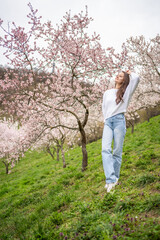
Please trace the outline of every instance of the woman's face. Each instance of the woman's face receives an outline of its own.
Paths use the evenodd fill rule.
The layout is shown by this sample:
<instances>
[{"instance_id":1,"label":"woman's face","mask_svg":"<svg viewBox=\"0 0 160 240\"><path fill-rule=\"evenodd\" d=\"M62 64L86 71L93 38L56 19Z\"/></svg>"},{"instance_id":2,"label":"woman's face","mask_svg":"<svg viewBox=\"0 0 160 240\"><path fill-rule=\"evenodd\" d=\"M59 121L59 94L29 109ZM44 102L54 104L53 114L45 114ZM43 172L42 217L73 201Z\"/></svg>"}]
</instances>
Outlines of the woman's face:
<instances>
[{"instance_id":1,"label":"woman's face","mask_svg":"<svg viewBox=\"0 0 160 240\"><path fill-rule=\"evenodd\" d=\"M125 73L121 72L116 76L115 82L119 84L122 84L124 80L124 74Z\"/></svg>"}]
</instances>

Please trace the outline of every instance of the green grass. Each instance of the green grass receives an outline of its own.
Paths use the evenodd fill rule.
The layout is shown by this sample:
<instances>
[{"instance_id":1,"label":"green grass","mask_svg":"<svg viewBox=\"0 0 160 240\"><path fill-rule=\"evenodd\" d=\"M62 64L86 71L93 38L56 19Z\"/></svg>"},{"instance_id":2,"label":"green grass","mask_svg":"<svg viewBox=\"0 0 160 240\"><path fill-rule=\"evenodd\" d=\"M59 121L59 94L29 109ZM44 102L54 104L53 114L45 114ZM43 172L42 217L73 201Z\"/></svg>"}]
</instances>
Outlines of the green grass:
<instances>
[{"instance_id":1,"label":"green grass","mask_svg":"<svg viewBox=\"0 0 160 240\"><path fill-rule=\"evenodd\" d=\"M67 166L64 170L62 167L62 160L58 162L54 161L47 155L43 152L27 152L22 160L16 165L11 174L6 176L4 166L0 162L0 240L10 239L14 240L55 239L83 239L87 240L92 239L100 239L107 240L111 239L158 240L160 235L160 210L159 212L160 201L160 116L150 119L150 121L135 125L135 132L131 134L131 129L127 129L123 151L121 173L119 183L114 190L109 193L104 189L105 181L101 156L101 140L87 145L89 159L88 168L85 172L81 173L81 148L78 147L68 151L65 155Z\"/></svg>"}]
</instances>

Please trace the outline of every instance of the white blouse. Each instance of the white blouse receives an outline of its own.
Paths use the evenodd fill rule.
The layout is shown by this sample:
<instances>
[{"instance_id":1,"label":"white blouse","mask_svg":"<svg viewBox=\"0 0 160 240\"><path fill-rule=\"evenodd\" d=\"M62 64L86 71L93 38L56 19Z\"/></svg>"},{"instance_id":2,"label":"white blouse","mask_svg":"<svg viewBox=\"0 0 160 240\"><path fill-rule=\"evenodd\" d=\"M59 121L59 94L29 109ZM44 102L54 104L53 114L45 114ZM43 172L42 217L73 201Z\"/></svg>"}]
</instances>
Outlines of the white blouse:
<instances>
[{"instance_id":1,"label":"white blouse","mask_svg":"<svg viewBox=\"0 0 160 240\"><path fill-rule=\"evenodd\" d=\"M103 96L102 109L104 120L117 114L121 113L125 113L126 111L132 96L138 85L140 79L138 75L135 73L131 73L130 76L130 81L123 96L123 103L122 101L118 104L116 104L116 98L117 98L116 94L118 90L119 89L110 89L105 91Z\"/></svg>"}]
</instances>

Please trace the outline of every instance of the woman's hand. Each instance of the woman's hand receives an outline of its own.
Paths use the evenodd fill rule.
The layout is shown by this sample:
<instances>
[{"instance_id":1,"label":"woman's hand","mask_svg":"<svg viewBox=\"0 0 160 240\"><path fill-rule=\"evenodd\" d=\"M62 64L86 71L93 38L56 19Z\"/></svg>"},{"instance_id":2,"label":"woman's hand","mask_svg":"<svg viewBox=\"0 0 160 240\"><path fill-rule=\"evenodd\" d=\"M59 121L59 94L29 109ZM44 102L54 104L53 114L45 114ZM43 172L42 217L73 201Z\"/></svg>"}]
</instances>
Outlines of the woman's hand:
<instances>
[{"instance_id":1,"label":"woman's hand","mask_svg":"<svg viewBox=\"0 0 160 240\"><path fill-rule=\"evenodd\" d=\"M126 70L126 71L130 76L131 72L130 70Z\"/></svg>"}]
</instances>

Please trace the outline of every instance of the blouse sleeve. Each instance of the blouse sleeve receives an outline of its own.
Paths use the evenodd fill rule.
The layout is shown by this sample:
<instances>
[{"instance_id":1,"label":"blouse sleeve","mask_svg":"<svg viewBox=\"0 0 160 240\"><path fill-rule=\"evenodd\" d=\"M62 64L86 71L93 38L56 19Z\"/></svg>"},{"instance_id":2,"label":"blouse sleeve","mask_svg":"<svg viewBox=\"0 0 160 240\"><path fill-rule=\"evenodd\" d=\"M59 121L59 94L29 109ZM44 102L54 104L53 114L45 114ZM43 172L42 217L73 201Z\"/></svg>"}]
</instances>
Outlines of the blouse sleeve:
<instances>
[{"instance_id":1,"label":"blouse sleeve","mask_svg":"<svg viewBox=\"0 0 160 240\"><path fill-rule=\"evenodd\" d=\"M135 91L137 87L140 80L139 76L135 73L131 73L130 78L130 80L129 84L127 88L127 93L128 91L129 95L133 95L133 94Z\"/></svg>"}]
</instances>

